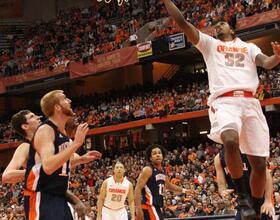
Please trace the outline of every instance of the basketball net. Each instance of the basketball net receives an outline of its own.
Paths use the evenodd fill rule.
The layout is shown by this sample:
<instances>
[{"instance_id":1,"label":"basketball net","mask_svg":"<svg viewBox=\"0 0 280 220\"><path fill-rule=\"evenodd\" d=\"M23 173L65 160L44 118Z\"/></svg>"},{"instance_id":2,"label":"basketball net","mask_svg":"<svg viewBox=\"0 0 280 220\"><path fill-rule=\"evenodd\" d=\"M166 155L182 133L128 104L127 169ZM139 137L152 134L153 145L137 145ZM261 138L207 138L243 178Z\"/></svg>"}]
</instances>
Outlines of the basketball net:
<instances>
[{"instance_id":1,"label":"basketball net","mask_svg":"<svg viewBox=\"0 0 280 220\"><path fill-rule=\"evenodd\" d=\"M120 6L124 3L122 2L127 2L130 0L117 0L118 4L118 6ZM109 3L113 0L104 0L105 4L106 3ZM103 0L97 0L97 2L102 2Z\"/></svg>"}]
</instances>

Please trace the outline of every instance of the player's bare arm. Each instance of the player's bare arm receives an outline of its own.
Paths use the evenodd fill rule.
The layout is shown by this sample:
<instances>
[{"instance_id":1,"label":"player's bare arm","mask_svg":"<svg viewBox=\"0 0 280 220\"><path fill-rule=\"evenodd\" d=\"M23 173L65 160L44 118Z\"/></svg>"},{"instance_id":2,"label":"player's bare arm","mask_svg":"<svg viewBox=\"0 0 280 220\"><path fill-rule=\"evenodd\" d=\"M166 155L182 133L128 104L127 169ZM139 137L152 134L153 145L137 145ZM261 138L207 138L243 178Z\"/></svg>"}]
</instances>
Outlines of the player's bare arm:
<instances>
[{"instance_id":1,"label":"player's bare arm","mask_svg":"<svg viewBox=\"0 0 280 220\"><path fill-rule=\"evenodd\" d=\"M261 212L266 214L272 217L276 214L275 213L274 207L272 202L273 188L273 182L271 174L268 168L266 170L266 177L265 194L265 199L264 203L261 208Z\"/></svg>"},{"instance_id":2,"label":"player's bare arm","mask_svg":"<svg viewBox=\"0 0 280 220\"><path fill-rule=\"evenodd\" d=\"M218 191L221 197L222 196L224 198L228 196L230 194L234 192L234 189L228 189L227 186L223 170L222 166L220 161L219 154L217 154L214 159L214 164L216 172L218 188Z\"/></svg>"},{"instance_id":3,"label":"player's bare arm","mask_svg":"<svg viewBox=\"0 0 280 220\"><path fill-rule=\"evenodd\" d=\"M180 11L176 6L171 0L163 0L164 3L168 12L171 16L176 22L179 26L184 32L190 42L195 45L199 42L199 31L190 23L185 20L184 17Z\"/></svg>"},{"instance_id":4,"label":"player's bare arm","mask_svg":"<svg viewBox=\"0 0 280 220\"><path fill-rule=\"evenodd\" d=\"M84 219L86 214L86 207L77 196L73 195L75 194L68 190L67 190L65 194L66 200L73 206L74 210L78 215L79 218Z\"/></svg>"},{"instance_id":5,"label":"player's bare arm","mask_svg":"<svg viewBox=\"0 0 280 220\"><path fill-rule=\"evenodd\" d=\"M70 163L72 168L78 165L88 163L95 160L99 159L103 156L102 155L99 151L92 150L94 151L90 151L85 154L81 156L76 153L74 153L73 157L71 157Z\"/></svg>"},{"instance_id":6,"label":"player's bare arm","mask_svg":"<svg viewBox=\"0 0 280 220\"><path fill-rule=\"evenodd\" d=\"M143 212L141 208L141 192L144 187L149 179L152 175L152 168L147 166L145 167L144 167L138 178L137 183L135 189L135 199L136 215L136 219L138 220L142 220L144 219L143 214Z\"/></svg>"},{"instance_id":7,"label":"player's bare arm","mask_svg":"<svg viewBox=\"0 0 280 220\"><path fill-rule=\"evenodd\" d=\"M106 180L102 183L100 191L98 198L97 205L97 220L101 220L102 214L102 207L103 207L106 195L107 184L107 180Z\"/></svg>"},{"instance_id":8,"label":"player's bare arm","mask_svg":"<svg viewBox=\"0 0 280 220\"><path fill-rule=\"evenodd\" d=\"M65 149L57 154L54 155L54 131L50 126L46 125L41 126L36 133L34 139L34 147L39 154L42 162L42 166L46 174L50 175L53 173L62 166L66 161L70 159L73 153L83 144L88 128L87 124L82 124L78 126L74 141Z\"/></svg>"},{"instance_id":9,"label":"player's bare arm","mask_svg":"<svg viewBox=\"0 0 280 220\"><path fill-rule=\"evenodd\" d=\"M185 189L176 185L171 183L168 178L167 180L166 178L165 182L165 186L167 190L177 193L186 193L189 192Z\"/></svg>"},{"instance_id":10,"label":"player's bare arm","mask_svg":"<svg viewBox=\"0 0 280 220\"><path fill-rule=\"evenodd\" d=\"M29 148L30 144L28 143L23 143L19 145L14 154L12 159L5 170L2 176L2 182L5 183L16 183L20 182L24 180L25 170L26 169L21 170L20 168L24 167L24 169L26 165L26 161L28 157Z\"/></svg>"},{"instance_id":11,"label":"player's bare arm","mask_svg":"<svg viewBox=\"0 0 280 220\"><path fill-rule=\"evenodd\" d=\"M135 206L134 193L133 186L131 182L129 185L128 197L128 201L131 214L131 220L135 220Z\"/></svg>"},{"instance_id":12,"label":"player's bare arm","mask_svg":"<svg viewBox=\"0 0 280 220\"><path fill-rule=\"evenodd\" d=\"M280 62L280 44L276 41L271 43L273 49L274 55L270 56L263 54L262 53L256 56L256 65L262 67L266 69L271 69L278 65Z\"/></svg>"}]
</instances>

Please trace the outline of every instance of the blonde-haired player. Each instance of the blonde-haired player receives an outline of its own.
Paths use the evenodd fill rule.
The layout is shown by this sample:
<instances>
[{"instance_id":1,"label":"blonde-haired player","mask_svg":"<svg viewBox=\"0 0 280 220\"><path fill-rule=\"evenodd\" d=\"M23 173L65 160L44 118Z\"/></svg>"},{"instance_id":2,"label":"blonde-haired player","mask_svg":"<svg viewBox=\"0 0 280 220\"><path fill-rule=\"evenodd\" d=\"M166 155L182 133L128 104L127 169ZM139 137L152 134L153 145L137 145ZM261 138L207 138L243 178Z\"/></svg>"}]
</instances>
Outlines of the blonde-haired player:
<instances>
[{"instance_id":1,"label":"blonde-haired player","mask_svg":"<svg viewBox=\"0 0 280 220\"><path fill-rule=\"evenodd\" d=\"M127 197L130 209L131 216L131 220L135 220L135 208L134 199L133 186L131 182L124 176L125 170L124 166L121 162L117 162L114 167L114 175L103 181L100 191L97 204L98 209L97 220L128 220L128 216L125 207L125 201Z\"/></svg>"}]
</instances>

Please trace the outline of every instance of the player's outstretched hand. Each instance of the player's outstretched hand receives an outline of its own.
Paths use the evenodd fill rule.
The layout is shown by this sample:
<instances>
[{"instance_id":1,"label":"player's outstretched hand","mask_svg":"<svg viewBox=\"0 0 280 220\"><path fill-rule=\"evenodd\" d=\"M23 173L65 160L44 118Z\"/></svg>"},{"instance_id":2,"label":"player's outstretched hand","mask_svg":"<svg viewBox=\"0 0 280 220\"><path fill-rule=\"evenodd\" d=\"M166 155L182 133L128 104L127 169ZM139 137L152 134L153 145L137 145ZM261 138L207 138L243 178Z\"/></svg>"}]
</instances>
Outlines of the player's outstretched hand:
<instances>
[{"instance_id":1,"label":"player's outstretched hand","mask_svg":"<svg viewBox=\"0 0 280 220\"><path fill-rule=\"evenodd\" d=\"M182 190L183 195L184 194L189 194L193 191L183 188Z\"/></svg>"},{"instance_id":2,"label":"player's outstretched hand","mask_svg":"<svg viewBox=\"0 0 280 220\"><path fill-rule=\"evenodd\" d=\"M280 45L276 40L275 42L271 42L271 43L273 50L274 54L280 59Z\"/></svg>"},{"instance_id":3,"label":"player's outstretched hand","mask_svg":"<svg viewBox=\"0 0 280 220\"><path fill-rule=\"evenodd\" d=\"M100 159L102 156L102 155L99 151L93 150L94 151L90 151L83 155L81 157L83 163L88 163L94 160Z\"/></svg>"},{"instance_id":4,"label":"player's outstretched hand","mask_svg":"<svg viewBox=\"0 0 280 220\"><path fill-rule=\"evenodd\" d=\"M234 189L225 189L227 190L223 190L221 193L221 197L223 198L227 198L228 196L234 192Z\"/></svg>"},{"instance_id":5,"label":"player's outstretched hand","mask_svg":"<svg viewBox=\"0 0 280 220\"><path fill-rule=\"evenodd\" d=\"M270 201L265 201L261 207L261 213L268 215L271 217L273 217L275 215L275 211L273 205Z\"/></svg>"},{"instance_id":6,"label":"player's outstretched hand","mask_svg":"<svg viewBox=\"0 0 280 220\"><path fill-rule=\"evenodd\" d=\"M73 204L74 212L78 215L78 219L85 220L86 212L86 206L81 202L77 202L79 203Z\"/></svg>"},{"instance_id":7,"label":"player's outstretched hand","mask_svg":"<svg viewBox=\"0 0 280 220\"><path fill-rule=\"evenodd\" d=\"M75 135L74 141L79 147L83 145L86 135L88 131L89 130L88 125L87 123L83 123L83 124L78 125Z\"/></svg>"}]
</instances>

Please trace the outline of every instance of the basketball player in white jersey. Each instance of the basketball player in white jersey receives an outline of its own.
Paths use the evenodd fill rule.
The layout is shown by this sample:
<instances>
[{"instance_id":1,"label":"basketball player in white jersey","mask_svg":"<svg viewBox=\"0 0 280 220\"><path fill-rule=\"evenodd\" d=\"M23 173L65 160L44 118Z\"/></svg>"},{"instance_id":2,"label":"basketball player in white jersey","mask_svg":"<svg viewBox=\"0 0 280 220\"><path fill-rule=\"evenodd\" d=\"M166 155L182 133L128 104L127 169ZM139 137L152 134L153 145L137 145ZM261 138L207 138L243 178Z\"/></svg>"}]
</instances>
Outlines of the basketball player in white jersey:
<instances>
[{"instance_id":1,"label":"basketball player in white jersey","mask_svg":"<svg viewBox=\"0 0 280 220\"><path fill-rule=\"evenodd\" d=\"M211 93L208 101L209 107L209 116L211 123L211 132L209 136L214 141L224 144L225 150L225 159L238 193L241 210L242 219L259 219L260 213L260 208L263 202L263 198L266 179L266 159L269 155L269 130L259 102L254 96L259 83L257 72L257 66L270 69L278 65L280 61L280 46L278 42L271 43L273 49L274 55L269 57L261 52L260 48L253 44L244 42L235 36L233 28L226 22L219 22L215 25L216 39L207 35L202 33L191 24L185 20L181 13L171 0L163 0L168 12L184 32L190 42L202 53L207 66L210 92ZM247 155L252 168L250 180L252 203L251 205L249 194L246 189L243 174L241 156L240 158L239 147L241 152Z\"/></svg>"},{"instance_id":2,"label":"basketball player in white jersey","mask_svg":"<svg viewBox=\"0 0 280 220\"><path fill-rule=\"evenodd\" d=\"M130 209L131 216L131 220L135 220L135 207L134 200L133 185L124 175L125 170L124 166L121 162L117 162L114 167L114 175L106 179L102 184L99 195L97 205L98 209L97 220L128 220L128 216L125 207L125 201L127 197Z\"/></svg>"}]
</instances>

